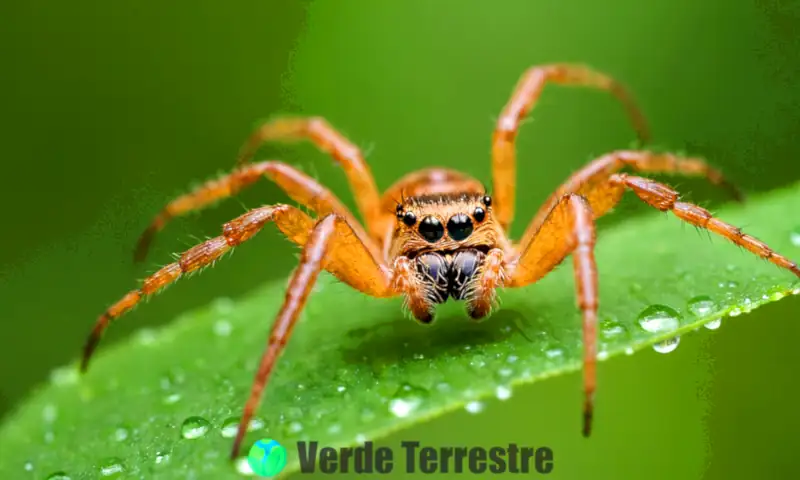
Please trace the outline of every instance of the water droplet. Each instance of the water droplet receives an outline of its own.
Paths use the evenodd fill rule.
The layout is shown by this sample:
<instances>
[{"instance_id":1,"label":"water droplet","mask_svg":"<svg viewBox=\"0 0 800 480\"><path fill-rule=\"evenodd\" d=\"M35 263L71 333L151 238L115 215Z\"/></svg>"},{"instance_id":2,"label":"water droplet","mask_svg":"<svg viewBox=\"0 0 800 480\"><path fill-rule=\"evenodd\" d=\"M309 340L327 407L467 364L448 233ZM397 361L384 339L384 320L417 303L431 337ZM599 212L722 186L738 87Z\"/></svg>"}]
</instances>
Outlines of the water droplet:
<instances>
[{"instance_id":1,"label":"water droplet","mask_svg":"<svg viewBox=\"0 0 800 480\"><path fill-rule=\"evenodd\" d=\"M231 438L235 436L238 430L239 418L237 417L232 417L224 421L220 431L221 436L227 438Z\"/></svg>"},{"instance_id":2,"label":"water droplet","mask_svg":"<svg viewBox=\"0 0 800 480\"><path fill-rule=\"evenodd\" d=\"M698 317L703 317L709 315L717 310L717 305L711 297L704 295L694 297L688 301L687 306L688 310Z\"/></svg>"},{"instance_id":3,"label":"water droplet","mask_svg":"<svg viewBox=\"0 0 800 480\"><path fill-rule=\"evenodd\" d=\"M364 443L368 440L367 439L366 435L360 433L355 436L355 441L358 443Z\"/></svg>"},{"instance_id":4,"label":"water droplet","mask_svg":"<svg viewBox=\"0 0 800 480\"><path fill-rule=\"evenodd\" d=\"M341 425L337 424L334 424L330 426L327 431L330 434L337 434L341 432Z\"/></svg>"},{"instance_id":5,"label":"water droplet","mask_svg":"<svg viewBox=\"0 0 800 480\"><path fill-rule=\"evenodd\" d=\"M500 368L497 373L501 377L508 377L512 375L513 374L513 370L509 368Z\"/></svg>"},{"instance_id":6,"label":"water droplet","mask_svg":"<svg viewBox=\"0 0 800 480\"><path fill-rule=\"evenodd\" d=\"M126 428L122 427L118 427L114 432L112 436L112 438L116 441L121 442L126 440L129 436L129 432Z\"/></svg>"},{"instance_id":7,"label":"water droplet","mask_svg":"<svg viewBox=\"0 0 800 480\"><path fill-rule=\"evenodd\" d=\"M510 398L512 394L512 391L510 387L501 385L496 387L495 392L496 397L500 400L506 400Z\"/></svg>"},{"instance_id":8,"label":"water droplet","mask_svg":"<svg viewBox=\"0 0 800 480\"><path fill-rule=\"evenodd\" d=\"M717 318L707 322L703 325L706 329L713 330L720 328L722 322L722 318Z\"/></svg>"},{"instance_id":9,"label":"water droplet","mask_svg":"<svg viewBox=\"0 0 800 480\"><path fill-rule=\"evenodd\" d=\"M71 476L70 478L64 471L58 471L48 476L46 480L71 480Z\"/></svg>"},{"instance_id":10,"label":"water droplet","mask_svg":"<svg viewBox=\"0 0 800 480\"><path fill-rule=\"evenodd\" d=\"M421 360L425 358L423 353L416 353L414 354L413 355L413 359L417 360Z\"/></svg>"},{"instance_id":11,"label":"water droplet","mask_svg":"<svg viewBox=\"0 0 800 480\"><path fill-rule=\"evenodd\" d=\"M172 393L164 397L163 403L167 405L169 405L177 403L181 399L181 395L178 393Z\"/></svg>"},{"instance_id":12,"label":"water droplet","mask_svg":"<svg viewBox=\"0 0 800 480\"><path fill-rule=\"evenodd\" d=\"M545 351L545 354L547 358L551 359L555 358L559 358L563 356L563 350L558 348L554 348Z\"/></svg>"},{"instance_id":13,"label":"water droplet","mask_svg":"<svg viewBox=\"0 0 800 480\"><path fill-rule=\"evenodd\" d=\"M790 232L790 240L793 246L800 247L800 226L798 226Z\"/></svg>"},{"instance_id":14,"label":"water droplet","mask_svg":"<svg viewBox=\"0 0 800 480\"><path fill-rule=\"evenodd\" d=\"M222 319L216 321L213 326L213 330L214 334L218 336L225 337L229 336L232 331L232 326L229 321Z\"/></svg>"},{"instance_id":15,"label":"water droplet","mask_svg":"<svg viewBox=\"0 0 800 480\"><path fill-rule=\"evenodd\" d=\"M231 438L235 437L238 431L239 424L241 420L240 417L230 417L223 421L220 431L221 436L225 438ZM264 420L258 417L253 417L249 422L247 430L249 432L263 429L265 425Z\"/></svg>"},{"instance_id":16,"label":"water droplet","mask_svg":"<svg viewBox=\"0 0 800 480\"><path fill-rule=\"evenodd\" d=\"M719 282L718 284L719 288L728 289L734 289L738 287L740 283L730 280L732 281L727 281Z\"/></svg>"},{"instance_id":17,"label":"water droplet","mask_svg":"<svg viewBox=\"0 0 800 480\"><path fill-rule=\"evenodd\" d=\"M507 362L510 363L514 363L518 360L518 356L512 354L507 357Z\"/></svg>"},{"instance_id":18,"label":"water droplet","mask_svg":"<svg viewBox=\"0 0 800 480\"><path fill-rule=\"evenodd\" d=\"M112 457L106 459L101 462L99 470L100 475L104 477L108 477L113 478L121 476L125 472L125 468L123 463L121 459L116 457Z\"/></svg>"},{"instance_id":19,"label":"water droplet","mask_svg":"<svg viewBox=\"0 0 800 480\"><path fill-rule=\"evenodd\" d=\"M605 350L602 350L597 353L597 360L602 361L607 359L609 355L609 352Z\"/></svg>"},{"instance_id":20,"label":"water droplet","mask_svg":"<svg viewBox=\"0 0 800 480\"><path fill-rule=\"evenodd\" d=\"M634 347L626 347L624 351L625 354L629 356L634 354L635 352L633 348Z\"/></svg>"},{"instance_id":21,"label":"water droplet","mask_svg":"<svg viewBox=\"0 0 800 480\"><path fill-rule=\"evenodd\" d=\"M668 332L677 329L680 325L681 316L676 310L668 306L655 304L646 308L639 314L638 321L639 325L645 330L652 333L659 333Z\"/></svg>"},{"instance_id":22,"label":"water droplet","mask_svg":"<svg viewBox=\"0 0 800 480\"><path fill-rule=\"evenodd\" d=\"M57 409L55 405L51 404L47 404L43 409L42 414L43 421L47 423L52 423L56 420L57 416Z\"/></svg>"},{"instance_id":23,"label":"water droplet","mask_svg":"<svg viewBox=\"0 0 800 480\"><path fill-rule=\"evenodd\" d=\"M151 328L144 328L139 331L136 335L137 340L141 345L148 346L155 344L157 340L157 335L155 330Z\"/></svg>"},{"instance_id":24,"label":"water droplet","mask_svg":"<svg viewBox=\"0 0 800 480\"><path fill-rule=\"evenodd\" d=\"M55 369L50 372L50 380L54 385L63 386L76 383L79 377L79 371L74 365L67 365Z\"/></svg>"},{"instance_id":25,"label":"water droplet","mask_svg":"<svg viewBox=\"0 0 800 480\"><path fill-rule=\"evenodd\" d=\"M181 428L181 437L188 439L196 439L204 436L210 430L210 425L208 421L201 417L197 416L192 416L183 421Z\"/></svg>"},{"instance_id":26,"label":"water droplet","mask_svg":"<svg viewBox=\"0 0 800 480\"><path fill-rule=\"evenodd\" d=\"M389 410L396 416L402 418L406 417L418 409L427 395L427 390L407 384L403 384L397 391L389 403Z\"/></svg>"},{"instance_id":27,"label":"water droplet","mask_svg":"<svg viewBox=\"0 0 800 480\"><path fill-rule=\"evenodd\" d=\"M735 307L737 308L733 308L729 313L729 316L734 317L741 315L743 313L741 308Z\"/></svg>"},{"instance_id":28,"label":"water droplet","mask_svg":"<svg viewBox=\"0 0 800 480\"><path fill-rule=\"evenodd\" d=\"M601 322L600 327L600 333L602 337L609 339L618 337L626 333L626 328L616 320L612 318L606 318Z\"/></svg>"},{"instance_id":29,"label":"water droplet","mask_svg":"<svg viewBox=\"0 0 800 480\"><path fill-rule=\"evenodd\" d=\"M303 430L303 428L302 424L296 421L290 423L288 427L288 431L291 433L298 433Z\"/></svg>"},{"instance_id":30,"label":"water droplet","mask_svg":"<svg viewBox=\"0 0 800 480\"><path fill-rule=\"evenodd\" d=\"M676 350L678 346L681 338L677 336L670 339L654 344L653 348L656 352L665 354Z\"/></svg>"},{"instance_id":31,"label":"water droplet","mask_svg":"<svg viewBox=\"0 0 800 480\"><path fill-rule=\"evenodd\" d=\"M168 452L164 451L157 451L155 455L154 462L157 465L163 465L169 462L171 456Z\"/></svg>"},{"instance_id":32,"label":"water droplet","mask_svg":"<svg viewBox=\"0 0 800 480\"><path fill-rule=\"evenodd\" d=\"M346 387L341 385L337 387L337 392L344 392L346 389Z\"/></svg>"},{"instance_id":33,"label":"water droplet","mask_svg":"<svg viewBox=\"0 0 800 480\"><path fill-rule=\"evenodd\" d=\"M234 465L237 473L248 476L253 476L254 473L248 461L247 457L239 457L235 460Z\"/></svg>"},{"instance_id":34,"label":"water droplet","mask_svg":"<svg viewBox=\"0 0 800 480\"><path fill-rule=\"evenodd\" d=\"M32 462L29 461L25 463L24 466L25 471L29 471L27 472L33 471L33 469L34 467Z\"/></svg>"},{"instance_id":35,"label":"water droplet","mask_svg":"<svg viewBox=\"0 0 800 480\"><path fill-rule=\"evenodd\" d=\"M475 400L469 402L465 405L465 409L467 412L475 414L483 411L485 407L485 403Z\"/></svg>"},{"instance_id":36,"label":"water droplet","mask_svg":"<svg viewBox=\"0 0 800 480\"><path fill-rule=\"evenodd\" d=\"M218 297L214 302L214 307L218 313L225 315L232 313L234 309L235 305L232 299L227 297Z\"/></svg>"}]
</instances>

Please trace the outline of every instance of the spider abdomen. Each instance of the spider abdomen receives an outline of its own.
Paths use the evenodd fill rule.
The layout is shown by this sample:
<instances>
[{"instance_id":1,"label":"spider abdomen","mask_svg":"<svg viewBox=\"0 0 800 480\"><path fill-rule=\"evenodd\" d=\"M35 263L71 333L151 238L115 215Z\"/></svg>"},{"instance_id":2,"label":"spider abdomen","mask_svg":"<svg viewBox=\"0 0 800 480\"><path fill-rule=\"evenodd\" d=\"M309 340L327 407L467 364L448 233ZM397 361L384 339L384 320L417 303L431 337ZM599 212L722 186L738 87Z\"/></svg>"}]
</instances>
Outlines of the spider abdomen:
<instances>
[{"instance_id":1,"label":"spider abdomen","mask_svg":"<svg viewBox=\"0 0 800 480\"><path fill-rule=\"evenodd\" d=\"M456 300L464 300L469 298L473 290L472 286L485 258L485 253L476 249L464 249L449 253L433 252L420 255L416 259L416 268L420 282L425 286L427 299L435 304L444 303L449 298Z\"/></svg>"}]
</instances>

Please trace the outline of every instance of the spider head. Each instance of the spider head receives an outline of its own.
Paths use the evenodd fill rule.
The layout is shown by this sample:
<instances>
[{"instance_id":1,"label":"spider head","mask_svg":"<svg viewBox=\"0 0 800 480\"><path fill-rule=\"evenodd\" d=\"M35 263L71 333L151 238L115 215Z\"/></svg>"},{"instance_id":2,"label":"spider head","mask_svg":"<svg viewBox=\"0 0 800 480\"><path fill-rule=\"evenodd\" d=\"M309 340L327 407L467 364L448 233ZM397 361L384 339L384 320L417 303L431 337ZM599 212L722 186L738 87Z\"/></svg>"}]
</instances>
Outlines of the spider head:
<instances>
[{"instance_id":1,"label":"spider head","mask_svg":"<svg viewBox=\"0 0 800 480\"><path fill-rule=\"evenodd\" d=\"M498 226L491 216L491 197L482 193L460 193L444 195L426 195L407 198L396 207L397 224L395 231L395 253L411 256L428 251L454 251L462 248L475 247L494 247L496 243Z\"/></svg>"}]
</instances>

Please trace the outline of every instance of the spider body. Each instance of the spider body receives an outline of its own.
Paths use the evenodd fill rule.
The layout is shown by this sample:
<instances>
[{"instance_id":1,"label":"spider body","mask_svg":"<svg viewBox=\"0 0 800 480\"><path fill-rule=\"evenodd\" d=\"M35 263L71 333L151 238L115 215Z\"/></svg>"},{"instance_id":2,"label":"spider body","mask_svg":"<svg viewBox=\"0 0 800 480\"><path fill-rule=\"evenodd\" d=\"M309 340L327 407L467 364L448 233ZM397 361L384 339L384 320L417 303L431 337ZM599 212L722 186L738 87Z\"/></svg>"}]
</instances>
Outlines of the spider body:
<instances>
[{"instance_id":1,"label":"spider body","mask_svg":"<svg viewBox=\"0 0 800 480\"><path fill-rule=\"evenodd\" d=\"M594 257L595 219L609 212L627 190L658 211L671 212L682 221L707 230L800 277L798 265L736 227L718 219L701 207L681 201L678 192L664 184L622 171L669 173L698 176L729 189L738 200L742 196L720 173L700 159L643 151L617 151L601 156L570 176L541 206L519 239L513 240L507 235L514 215L516 157L515 142L520 122L534 105L546 83L591 87L613 93L626 109L641 140L649 138L644 119L624 88L610 76L583 66L559 64L532 67L523 74L498 119L492 140L492 191L490 197L481 183L466 174L439 167L408 174L381 194L359 149L321 118L280 118L264 124L245 143L234 171L168 203L144 232L136 249L136 259L143 258L153 237L171 219L229 197L263 177L273 182L314 215L289 205L268 205L256 208L225 224L220 235L185 251L177 261L161 268L101 314L85 344L81 367L84 371L107 325L146 298L188 273L213 263L228 251L250 239L266 225L273 223L283 235L303 249L299 265L290 278L284 302L273 324L233 443L232 457L236 456L260 397L320 272L324 269L354 289L376 298L403 297L412 316L423 324L433 321L435 306L450 299L464 302L467 314L474 319L485 318L494 307L497 289L523 287L535 283L571 255L576 289L577 307L582 318L584 382L583 433L590 435L596 379L598 292L597 268ZM257 150L266 141L309 140L334 158L347 176L364 223L359 222L332 192L295 168L279 161L250 162Z\"/></svg>"}]
</instances>

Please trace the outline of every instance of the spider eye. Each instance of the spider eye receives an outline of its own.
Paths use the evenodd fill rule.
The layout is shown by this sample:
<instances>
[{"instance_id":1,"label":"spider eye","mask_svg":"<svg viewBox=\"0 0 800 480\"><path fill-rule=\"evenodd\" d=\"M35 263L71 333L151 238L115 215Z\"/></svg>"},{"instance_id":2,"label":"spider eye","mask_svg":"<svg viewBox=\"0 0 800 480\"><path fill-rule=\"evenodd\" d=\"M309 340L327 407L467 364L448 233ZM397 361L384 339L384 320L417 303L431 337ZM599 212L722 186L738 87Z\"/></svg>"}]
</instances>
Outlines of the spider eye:
<instances>
[{"instance_id":1,"label":"spider eye","mask_svg":"<svg viewBox=\"0 0 800 480\"><path fill-rule=\"evenodd\" d=\"M418 229L420 234L430 243L434 243L441 239L444 235L444 228L440 221L434 217L428 216L421 221Z\"/></svg>"},{"instance_id":2,"label":"spider eye","mask_svg":"<svg viewBox=\"0 0 800 480\"><path fill-rule=\"evenodd\" d=\"M481 222L485 219L486 213L486 212L483 208L479 207L478 207L473 211L473 216L477 222Z\"/></svg>"},{"instance_id":3,"label":"spider eye","mask_svg":"<svg viewBox=\"0 0 800 480\"><path fill-rule=\"evenodd\" d=\"M482 203L487 207L491 206L492 200L490 196L487 195L482 198Z\"/></svg>"},{"instance_id":4,"label":"spider eye","mask_svg":"<svg viewBox=\"0 0 800 480\"><path fill-rule=\"evenodd\" d=\"M460 241L468 238L473 231L473 224L471 219L466 214L456 214L448 220L447 226L448 234L453 240Z\"/></svg>"},{"instance_id":5,"label":"spider eye","mask_svg":"<svg viewBox=\"0 0 800 480\"><path fill-rule=\"evenodd\" d=\"M403 215L402 216L402 220L404 224L410 227L416 224L416 219L417 221L415 214L412 212L407 212Z\"/></svg>"},{"instance_id":6,"label":"spider eye","mask_svg":"<svg viewBox=\"0 0 800 480\"><path fill-rule=\"evenodd\" d=\"M403 205L399 204L397 204L396 209L396 214L399 219L402 215L404 211Z\"/></svg>"}]
</instances>

